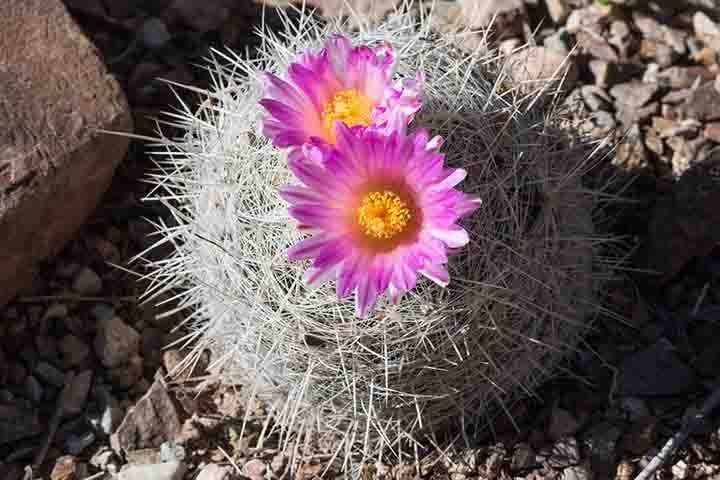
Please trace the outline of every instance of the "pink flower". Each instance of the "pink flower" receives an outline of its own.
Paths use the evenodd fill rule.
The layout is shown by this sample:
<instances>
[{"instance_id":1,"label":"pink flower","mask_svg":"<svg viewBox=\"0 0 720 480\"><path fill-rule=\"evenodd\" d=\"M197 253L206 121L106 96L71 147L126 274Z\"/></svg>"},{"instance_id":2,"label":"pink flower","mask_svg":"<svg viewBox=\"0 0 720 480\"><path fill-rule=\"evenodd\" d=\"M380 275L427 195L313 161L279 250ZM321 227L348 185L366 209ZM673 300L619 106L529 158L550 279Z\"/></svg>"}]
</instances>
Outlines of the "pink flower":
<instances>
[{"instance_id":1,"label":"pink flower","mask_svg":"<svg viewBox=\"0 0 720 480\"><path fill-rule=\"evenodd\" d=\"M288 68L288 81L266 72L266 97L259 101L268 112L263 122L263 132L278 147L293 147L302 145L314 139L320 139L331 144L335 142L334 126L337 121L349 127L370 127L384 131L404 129L421 106L422 73L418 73L415 78L392 82L393 52L389 45L383 44L375 47L361 46L352 47L348 39L336 34L326 41L325 46L318 53L306 52Z\"/></svg>"},{"instance_id":2,"label":"pink flower","mask_svg":"<svg viewBox=\"0 0 720 480\"><path fill-rule=\"evenodd\" d=\"M477 209L481 202L453 188L466 177L464 169L443 168L444 156L437 151L441 143L439 137L429 140L426 130L418 130L408 136L403 132L383 133L371 130L356 131L340 123L336 129L337 141L334 147L321 142L315 142L303 150L311 157L307 158L298 150L290 156L289 167L302 184L283 187L280 194L290 203L289 214L313 234L287 250L290 259L312 259L312 265L304 276L308 285L316 285L335 278L337 295L342 298L354 293L357 315L363 317L371 310L380 296L387 292L393 301L397 301L402 293L414 289L419 273L444 287L450 281L446 267L448 250L462 247L469 242L468 233L455 222Z\"/></svg>"}]
</instances>

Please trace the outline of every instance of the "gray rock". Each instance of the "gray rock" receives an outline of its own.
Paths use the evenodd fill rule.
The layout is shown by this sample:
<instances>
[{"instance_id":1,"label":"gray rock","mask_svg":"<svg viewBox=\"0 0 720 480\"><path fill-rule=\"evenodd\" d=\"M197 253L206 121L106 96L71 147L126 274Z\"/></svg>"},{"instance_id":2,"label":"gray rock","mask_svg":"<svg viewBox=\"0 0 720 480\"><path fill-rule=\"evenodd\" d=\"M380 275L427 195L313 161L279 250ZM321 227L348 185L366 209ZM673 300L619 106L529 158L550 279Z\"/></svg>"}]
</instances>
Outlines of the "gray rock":
<instances>
[{"instance_id":1,"label":"gray rock","mask_svg":"<svg viewBox=\"0 0 720 480\"><path fill-rule=\"evenodd\" d=\"M617 443L622 433L619 428L607 422L603 422L595 425L586 434L583 442L586 450L589 456L593 472L600 478L612 478L611 475L614 474Z\"/></svg>"},{"instance_id":2,"label":"gray rock","mask_svg":"<svg viewBox=\"0 0 720 480\"><path fill-rule=\"evenodd\" d=\"M621 58L627 58L631 50L635 44L635 40L628 24L621 20L613 20L610 25L608 43L616 48Z\"/></svg>"},{"instance_id":3,"label":"gray rock","mask_svg":"<svg viewBox=\"0 0 720 480\"><path fill-rule=\"evenodd\" d=\"M635 125L645 123L652 117L660 113L660 102L652 102L643 106L633 106L620 104L616 105L617 110L616 117L624 127L629 129Z\"/></svg>"},{"instance_id":4,"label":"gray rock","mask_svg":"<svg viewBox=\"0 0 720 480\"><path fill-rule=\"evenodd\" d=\"M101 446L92 456L90 460L90 464L100 470L110 471L117 470L117 465L119 464L119 460L114 451L106 446Z\"/></svg>"},{"instance_id":5,"label":"gray rock","mask_svg":"<svg viewBox=\"0 0 720 480\"><path fill-rule=\"evenodd\" d=\"M110 436L123 419L123 410L120 405L107 388L99 385L93 388L96 408L90 409L86 412L86 417L89 422L96 430L106 436Z\"/></svg>"},{"instance_id":6,"label":"gray rock","mask_svg":"<svg viewBox=\"0 0 720 480\"><path fill-rule=\"evenodd\" d=\"M681 394L691 389L695 383L695 377L693 371L676 355L675 350L671 343L665 339L661 340L626 359L620 366L617 393L622 396L668 396Z\"/></svg>"},{"instance_id":7,"label":"gray rock","mask_svg":"<svg viewBox=\"0 0 720 480\"><path fill-rule=\"evenodd\" d=\"M195 480L232 480L234 477L234 471L231 467L227 466L222 466L215 464L209 464L202 468Z\"/></svg>"},{"instance_id":8,"label":"gray rock","mask_svg":"<svg viewBox=\"0 0 720 480\"><path fill-rule=\"evenodd\" d=\"M663 42L656 40L643 38L640 45L640 56L645 59L653 60L658 66L663 68L671 66L675 61L678 55L672 47Z\"/></svg>"},{"instance_id":9,"label":"gray rock","mask_svg":"<svg viewBox=\"0 0 720 480\"><path fill-rule=\"evenodd\" d=\"M188 468L182 462L170 462L168 463L163 463L147 465L128 465L121 470L118 475L118 480L146 480L150 479L157 480L182 480Z\"/></svg>"},{"instance_id":10,"label":"gray rock","mask_svg":"<svg viewBox=\"0 0 720 480\"><path fill-rule=\"evenodd\" d=\"M0 445L12 443L25 438L34 436L43 432L43 427L40 423L37 412L20 408L14 405L4 405L0 404Z\"/></svg>"},{"instance_id":11,"label":"gray rock","mask_svg":"<svg viewBox=\"0 0 720 480\"><path fill-rule=\"evenodd\" d=\"M43 320L56 319L62 319L66 317L69 313L68 309L66 305L56 303L51 305L45 312L43 316Z\"/></svg>"},{"instance_id":12,"label":"gray rock","mask_svg":"<svg viewBox=\"0 0 720 480\"><path fill-rule=\"evenodd\" d=\"M601 88L594 85L585 85L580 88L581 95L585 103L591 111L604 110L609 110L612 104L612 100L606 92Z\"/></svg>"},{"instance_id":13,"label":"gray rock","mask_svg":"<svg viewBox=\"0 0 720 480\"><path fill-rule=\"evenodd\" d=\"M665 43L672 48L675 53L679 55L683 55L687 53L686 41L688 37L686 33L682 31L674 29L660 23L654 18L643 13L639 10L633 12L633 18L635 27L641 32L644 38Z\"/></svg>"},{"instance_id":14,"label":"gray rock","mask_svg":"<svg viewBox=\"0 0 720 480\"><path fill-rule=\"evenodd\" d=\"M99 323L94 343L95 351L101 361L106 367L113 368L118 367L129 362L131 358L139 353L140 343L140 335L135 329L125 323L119 317L113 317Z\"/></svg>"},{"instance_id":15,"label":"gray rock","mask_svg":"<svg viewBox=\"0 0 720 480\"><path fill-rule=\"evenodd\" d=\"M89 431L79 435L69 435L65 442L65 447L68 453L72 455L78 455L82 452L88 447L94 443L95 439L95 433Z\"/></svg>"},{"instance_id":16,"label":"gray rock","mask_svg":"<svg viewBox=\"0 0 720 480\"><path fill-rule=\"evenodd\" d=\"M570 40L568 32L566 28L561 28L556 31L543 39L543 44L545 47L558 52L564 55L568 54L570 50L569 44Z\"/></svg>"},{"instance_id":17,"label":"gray rock","mask_svg":"<svg viewBox=\"0 0 720 480\"><path fill-rule=\"evenodd\" d=\"M698 11L693 15L693 28L696 36L704 42L709 44L716 38L720 37L720 26L711 19L704 12Z\"/></svg>"},{"instance_id":18,"label":"gray rock","mask_svg":"<svg viewBox=\"0 0 720 480\"><path fill-rule=\"evenodd\" d=\"M115 315L115 310L111 306L104 304L95 304L90 311L93 317L99 322L101 322L112 319Z\"/></svg>"},{"instance_id":19,"label":"gray rock","mask_svg":"<svg viewBox=\"0 0 720 480\"><path fill-rule=\"evenodd\" d=\"M632 81L613 86L609 92L616 100L617 104L625 107L638 108L648 104L656 96L659 91L659 86L655 84Z\"/></svg>"},{"instance_id":20,"label":"gray rock","mask_svg":"<svg viewBox=\"0 0 720 480\"><path fill-rule=\"evenodd\" d=\"M259 459L250 459L243 467L243 474L249 478L255 480L264 478L265 473L267 469L267 465L263 461Z\"/></svg>"},{"instance_id":21,"label":"gray rock","mask_svg":"<svg viewBox=\"0 0 720 480\"><path fill-rule=\"evenodd\" d=\"M185 448L182 444L176 443L173 439L168 441L164 442L160 445L160 458L162 462L181 461L185 460L186 454Z\"/></svg>"},{"instance_id":22,"label":"gray rock","mask_svg":"<svg viewBox=\"0 0 720 480\"><path fill-rule=\"evenodd\" d=\"M717 173L720 169L720 152L716 151L704 160L693 165L674 185L672 190L658 200L650 217L647 246L639 253L638 264L659 273L656 282L663 285L672 278L693 258L702 258L720 243L720 211L717 207L720 203L720 178Z\"/></svg>"},{"instance_id":23,"label":"gray rock","mask_svg":"<svg viewBox=\"0 0 720 480\"><path fill-rule=\"evenodd\" d=\"M63 411L63 415L67 417L78 415L82 412L85 406L92 381L93 373L91 370L87 370L78 374L73 377L64 398Z\"/></svg>"},{"instance_id":24,"label":"gray rock","mask_svg":"<svg viewBox=\"0 0 720 480\"><path fill-rule=\"evenodd\" d=\"M580 460L580 452L578 442L574 437L567 437L556 442L553 446L548 459L548 463L555 468L563 468L569 466L578 464Z\"/></svg>"},{"instance_id":25,"label":"gray rock","mask_svg":"<svg viewBox=\"0 0 720 480\"><path fill-rule=\"evenodd\" d=\"M573 59L553 50L543 47L536 46L521 50L512 54L508 59L508 68L512 79L523 84L523 89L535 90L542 86L542 82L563 80L563 88L570 89L577 79L577 67Z\"/></svg>"},{"instance_id":26,"label":"gray rock","mask_svg":"<svg viewBox=\"0 0 720 480\"><path fill-rule=\"evenodd\" d=\"M536 454L532 447L527 443L521 442L516 445L513 454L511 461L511 469L514 471L520 471L529 469L534 467L536 464L535 458Z\"/></svg>"},{"instance_id":27,"label":"gray rock","mask_svg":"<svg viewBox=\"0 0 720 480\"><path fill-rule=\"evenodd\" d=\"M662 85L674 89L686 89L692 87L698 82L703 82L711 80L716 76L712 72L705 67L701 66L690 66L686 67L676 66L672 66L657 73L657 81Z\"/></svg>"},{"instance_id":28,"label":"gray rock","mask_svg":"<svg viewBox=\"0 0 720 480\"><path fill-rule=\"evenodd\" d=\"M162 377L158 372L154 383L148 391L127 414L115 433L111 437L111 446L117 452L124 452L146 448L156 448L166 441L174 439L180 430L181 424L174 404L168 394Z\"/></svg>"},{"instance_id":29,"label":"gray rock","mask_svg":"<svg viewBox=\"0 0 720 480\"><path fill-rule=\"evenodd\" d=\"M564 469L560 480L591 480L593 477L591 473L586 466L578 465L576 466L571 466Z\"/></svg>"},{"instance_id":30,"label":"gray rock","mask_svg":"<svg viewBox=\"0 0 720 480\"><path fill-rule=\"evenodd\" d=\"M65 374L55 367L46 362L39 362L36 366L34 372L36 376L48 384L58 388L63 388L65 381Z\"/></svg>"},{"instance_id":31,"label":"gray rock","mask_svg":"<svg viewBox=\"0 0 720 480\"><path fill-rule=\"evenodd\" d=\"M607 130L612 129L616 127L616 123L614 117L611 113L605 111L599 110L592 113L592 118L595 124L599 127Z\"/></svg>"},{"instance_id":32,"label":"gray rock","mask_svg":"<svg viewBox=\"0 0 720 480\"><path fill-rule=\"evenodd\" d=\"M89 347L81 340L76 336L72 334L65 335L59 343L58 348L62 356L63 363L66 367L71 368L80 364L87 358L90 353Z\"/></svg>"},{"instance_id":33,"label":"gray rock","mask_svg":"<svg viewBox=\"0 0 720 480\"><path fill-rule=\"evenodd\" d=\"M650 416L650 411L646 403L642 398L634 397L622 397L619 401L619 405L622 410L627 413L629 420L633 422L646 418Z\"/></svg>"},{"instance_id":34,"label":"gray rock","mask_svg":"<svg viewBox=\"0 0 720 480\"><path fill-rule=\"evenodd\" d=\"M567 0L545 0L548 12L553 21L557 24L563 23L568 17L570 13L570 9Z\"/></svg>"},{"instance_id":35,"label":"gray rock","mask_svg":"<svg viewBox=\"0 0 720 480\"><path fill-rule=\"evenodd\" d=\"M125 390L138 386L143 380L143 359L138 355L133 355L127 363L116 368L110 369L107 372L107 376L111 383L118 389Z\"/></svg>"},{"instance_id":36,"label":"gray rock","mask_svg":"<svg viewBox=\"0 0 720 480\"><path fill-rule=\"evenodd\" d=\"M137 32L137 37L141 44L146 48L152 50L161 48L171 41L171 36L165 23L162 19L155 17L150 17L143 22Z\"/></svg>"},{"instance_id":37,"label":"gray rock","mask_svg":"<svg viewBox=\"0 0 720 480\"><path fill-rule=\"evenodd\" d=\"M576 34L584 30L588 30L595 34L602 34L602 29L608 24L608 10L603 8L598 5L591 5L587 7L573 10L567 18L566 27L571 34Z\"/></svg>"},{"instance_id":38,"label":"gray rock","mask_svg":"<svg viewBox=\"0 0 720 480\"><path fill-rule=\"evenodd\" d=\"M30 375L26 377L24 384L24 392L27 398L36 404L40 403L43 397L44 390L39 381L34 376Z\"/></svg>"},{"instance_id":39,"label":"gray rock","mask_svg":"<svg viewBox=\"0 0 720 480\"><path fill-rule=\"evenodd\" d=\"M692 118L702 121L707 121L720 119L720 92L711 81L693 91L690 97L676 109L679 115L684 118Z\"/></svg>"},{"instance_id":40,"label":"gray rock","mask_svg":"<svg viewBox=\"0 0 720 480\"><path fill-rule=\"evenodd\" d=\"M97 295L102 292L103 284L101 278L93 270L88 267L83 267L73 280L72 289L80 295L90 296Z\"/></svg>"}]
</instances>

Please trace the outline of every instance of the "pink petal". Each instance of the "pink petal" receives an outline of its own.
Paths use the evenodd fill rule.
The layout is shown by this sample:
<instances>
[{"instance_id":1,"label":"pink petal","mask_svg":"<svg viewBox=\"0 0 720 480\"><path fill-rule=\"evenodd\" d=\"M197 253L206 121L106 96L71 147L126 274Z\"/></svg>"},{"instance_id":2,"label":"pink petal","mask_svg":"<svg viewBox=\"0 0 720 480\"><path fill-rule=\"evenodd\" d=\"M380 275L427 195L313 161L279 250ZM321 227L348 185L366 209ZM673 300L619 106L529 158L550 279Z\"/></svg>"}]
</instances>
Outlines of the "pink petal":
<instances>
[{"instance_id":1,"label":"pink petal","mask_svg":"<svg viewBox=\"0 0 720 480\"><path fill-rule=\"evenodd\" d=\"M434 237L444 242L449 248L458 248L466 245L469 241L469 236L466 230L459 226L455 226L447 229L431 229L430 232Z\"/></svg>"},{"instance_id":2,"label":"pink petal","mask_svg":"<svg viewBox=\"0 0 720 480\"><path fill-rule=\"evenodd\" d=\"M450 279L449 274L447 270L444 266L436 264L427 264L424 268L420 270L420 273L442 287L446 287L449 283Z\"/></svg>"},{"instance_id":3,"label":"pink petal","mask_svg":"<svg viewBox=\"0 0 720 480\"><path fill-rule=\"evenodd\" d=\"M378 296L373 283L367 278L363 278L358 285L356 290L355 303L356 315L361 318L364 318L376 303Z\"/></svg>"},{"instance_id":4,"label":"pink petal","mask_svg":"<svg viewBox=\"0 0 720 480\"><path fill-rule=\"evenodd\" d=\"M286 251L286 254L290 260L302 260L314 257L326 243L328 237L323 234L319 234L306 239L302 240L291 247Z\"/></svg>"},{"instance_id":5,"label":"pink petal","mask_svg":"<svg viewBox=\"0 0 720 480\"><path fill-rule=\"evenodd\" d=\"M305 272L303 278L304 283L310 288L315 288L332 279L337 275L338 268L335 266L325 268L320 268L312 267Z\"/></svg>"}]
</instances>

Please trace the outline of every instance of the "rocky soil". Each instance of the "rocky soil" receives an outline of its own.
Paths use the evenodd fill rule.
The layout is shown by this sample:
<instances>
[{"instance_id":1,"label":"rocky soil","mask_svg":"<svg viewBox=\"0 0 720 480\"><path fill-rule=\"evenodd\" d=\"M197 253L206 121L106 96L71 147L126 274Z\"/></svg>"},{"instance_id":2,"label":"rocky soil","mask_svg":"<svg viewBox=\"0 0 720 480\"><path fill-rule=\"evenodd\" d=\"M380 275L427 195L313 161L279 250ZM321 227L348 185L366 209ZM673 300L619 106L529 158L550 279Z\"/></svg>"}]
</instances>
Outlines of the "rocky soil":
<instances>
[{"instance_id":1,"label":"rocky soil","mask_svg":"<svg viewBox=\"0 0 720 480\"><path fill-rule=\"evenodd\" d=\"M438 28L485 27L496 14L495 44L506 53L529 39L537 43L536 72L547 66L542 63L570 54L573 75L568 75L568 99L590 114L581 131L617 146L608 160L619 176L636 175L625 191L615 229L633 248L627 271L610 285L607 304L612 310L561 373L534 398L519 403L512 413L516 424L501 420L487 436L474 444L424 452L420 464L367 466L364 477L482 479L634 479L669 439L694 418L704 402L720 385L720 90L720 4L715 0L670 1L516 0L438 2ZM134 141L103 201L75 238L44 264L33 285L0 311L0 478L69 480L89 478L230 480L288 477L288 460L264 434L267 418L261 404L246 412L247 399L241 387L219 386L204 376L210 355L179 376L196 378L192 383L175 380L184 352L181 312L158 317L159 309L141 302L142 282L121 267L153 243L146 218L163 217L167 212L141 201L148 187L139 181L152 167L141 142ZM177 98L157 77L189 85L207 86L209 76L198 66L211 47L225 45L238 50L257 44L252 31L262 12L248 1L210 0L63 0L128 95L138 134L152 135L156 124L150 119L177 104ZM720 479L720 417L710 414L693 423L690 435L655 474L658 479ZM294 475L299 480L324 473L329 455L316 451ZM319 2L332 14L337 3ZM197 98L182 94L191 105Z\"/></svg>"}]
</instances>

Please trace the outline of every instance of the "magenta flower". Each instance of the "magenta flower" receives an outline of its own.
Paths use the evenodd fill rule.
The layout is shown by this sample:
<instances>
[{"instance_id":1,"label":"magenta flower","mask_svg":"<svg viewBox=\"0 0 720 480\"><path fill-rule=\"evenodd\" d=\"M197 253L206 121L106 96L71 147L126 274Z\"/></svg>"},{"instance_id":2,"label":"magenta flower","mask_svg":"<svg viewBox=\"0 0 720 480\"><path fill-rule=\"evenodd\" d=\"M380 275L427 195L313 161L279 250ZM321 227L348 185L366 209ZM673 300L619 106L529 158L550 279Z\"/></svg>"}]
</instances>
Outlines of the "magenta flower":
<instances>
[{"instance_id":1,"label":"magenta flower","mask_svg":"<svg viewBox=\"0 0 720 480\"><path fill-rule=\"evenodd\" d=\"M339 121L349 127L370 127L383 131L403 130L420 108L421 102L422 74L418 73L415 78L392 82L393 52L389 45L383 44L375 47L361 46L352 47L348 39L337 34L327 40L324 47L318 53L304 52L297 61L289 65L287 81L270 73L266 74L266 97L259 101L268 112L263 122L263 132L278 147L293 147L302 145L314 139L320 139L331 144L335 143L334 124Z\"/></svg>"},{"instance_id":2,"label":"magenta flower","mask_svg":"<svg viewBox=\"0 0 720 480\"><path fill-rule=\"evenodd\" d=\"M453 188L466 177L464 169L443 168L444 156L437 151L441 143L439 137L429 140L426 130L418 130L409 136L402 132L381 133L373 130L356 131L339 123L335 148L318 141L304 149L311 157L306 158L298 152L290 156L289 167L302 184L283 187L281 196L290 203L289 214L314 235L289 248L288 255L293 260L312 259L312 265L304 276L308 285L317 285L331 279L337 279L336 290L340 298L355 293L356 314L362 318L371 310L379 297L386 293L396 302L401 294L414 288L419 273L444 287L449 282L447 249L456 249L468 243L468 233L455 222L477 209L481 202Z\"/></svg>"}]
</instances>

